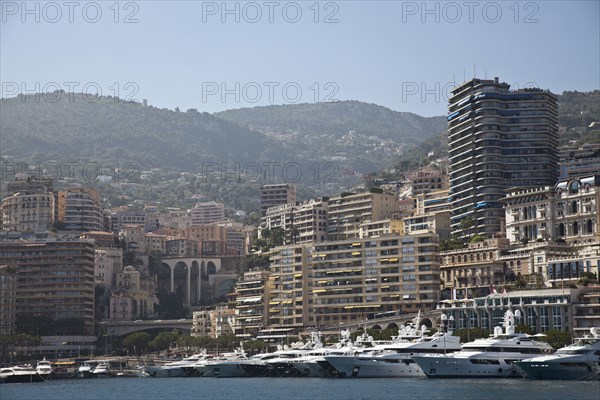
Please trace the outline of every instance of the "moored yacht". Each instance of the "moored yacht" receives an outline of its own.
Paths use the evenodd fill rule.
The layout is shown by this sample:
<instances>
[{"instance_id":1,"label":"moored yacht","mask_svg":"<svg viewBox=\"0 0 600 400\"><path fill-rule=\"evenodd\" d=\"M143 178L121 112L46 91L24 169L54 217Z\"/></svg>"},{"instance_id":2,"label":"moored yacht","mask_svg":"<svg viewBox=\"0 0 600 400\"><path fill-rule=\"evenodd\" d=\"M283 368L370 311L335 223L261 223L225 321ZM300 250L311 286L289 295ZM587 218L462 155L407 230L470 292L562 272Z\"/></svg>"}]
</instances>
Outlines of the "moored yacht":
<instances>
[{"instance_id":1,"label":"moored yacht","mask_svg":"<svg viewBox=\"0 0 600 400\"><path fill-rule=\"evenodd\" d=\"M419 330L420 318L420 313L411 324L401 327L398 336L390 343L377 345L371 348L365 349L355 355L347 356L331 355L325 356L325 360L332 366L338 376L343 377L368 378L397 377L414 377L423 376L423 372L412 359L412 355L453 352L460 349L460 338L452 335L452 331L444 332L437 332L432 335L427 335L427 328L423 325Z\"/></svg>"},{"instance_id":2,"label":"moored yacht","mask_svg":"<svg viewBox=\"0 0 600 400\"><path fill-rule=\"evenodd\" d=\"M590 330L591 336L587 335L581 338L576 338L572 344L557 350L554 354L526 359L515 363L517 371L524 377L534 380L596 380L600 379L600 328L595 327Z\"/></svg>"},{"instance_id":3,"label":"moored yacht","mask_svg":"<svg viewBox=\"0 0 600 400\"><path fill-rule=\"evenodd\" d=\"M35 369L30 366L11 366L13 367L1 368L0 371L0 383L15 383L38 382L43 382L47 379L42 375L38 374Z\"/></svg>"},{"instance_id":4,"label":"moored yacht","mask_svg":"<svg viewBox=\"0 0 600 400\"><path fill-rule=\"evenodd\" d=\"M194 366L199 376L206 377L212 376L217 377L241 377L248 376L244 369L238 364L242 361L249 359L242 347L236 348L234 352L225 353L219 357L215 357L213 360Z\"/></svg>"},{"instance_id":5,"label":"moored yacht","mask_svg":"<svg viewBox=\"0 0 600 400\"><path fill-rule=\"evenodd\" d=\"M52 373L53 367L51 362L46 360L46 358L44 358L44 359L38 362L36 368L36 372L46 378L47 380L51 373Z\"/></svg>"},{"instance_id":6,"label":"moored yacht","mask_svg":"<svg viewBox=\"0 0 600 400\"><path fill-rule=\"evenodd\" d=\"M195 367L204 361L209 360L205 351L180 360L167 363L163 365L149 366L144 366L140 368L145 372L146 376L155 377L185 377L198 375Z\"/></svg>"},{"instance_id":7,"label":"moored yacht","mask_svg":"<svg viewBox=\"0 0 600 400\"><path fill-rule=\"evenodd\" d=\"M459 352L448 354L440 354L418 355L413 356L413 360L418 364L428 378L501 378L518 376L514 366L515 362L538 355L550 353L553 348L547 343L533 340L529 335L514 333L514 314L510 310L505 313L504 322L505 332L499 326L494 329L494 335L488 338L480 339L464 344Z\"/></svg>"}]
</instances>

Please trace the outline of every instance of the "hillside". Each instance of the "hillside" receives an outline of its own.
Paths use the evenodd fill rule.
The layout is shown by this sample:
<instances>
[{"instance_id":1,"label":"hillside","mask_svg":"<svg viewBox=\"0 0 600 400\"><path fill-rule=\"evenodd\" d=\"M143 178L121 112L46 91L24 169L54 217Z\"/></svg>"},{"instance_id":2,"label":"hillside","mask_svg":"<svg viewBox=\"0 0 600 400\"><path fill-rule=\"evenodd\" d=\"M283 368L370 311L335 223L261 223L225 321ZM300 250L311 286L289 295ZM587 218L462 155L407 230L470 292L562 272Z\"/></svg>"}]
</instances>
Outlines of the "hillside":
<instances>
[{"instance_id":1,"label":"hillside","mask_svg":"<svg viewBox=\"0 0 600 400\"><path fill-rule=\"evenodd\" d=\"M91 98L87 95L63 93L59 101L47 101L52 96L21 96L3 101L0 105L1 118L0 125L2 155L29 162L43 162L51 160L62 162L94 161L109 162L135 162L143 171L155 168L171 168L181 171L200 172L205 162L225 163L227 169L233 170L236 162L243 166L249 163L299 163L302 175L297 182L318 187L325 182L332 191L359 181L362 174L377 171L398 157L406 146L417 143L442 131L445 125L444 117L424 118L414 114L396 112L380 106L353 101L345 102L260 107L228 111L212 115L191 110L179 112L147 106L110 97ZM281 170L276 178L286 178Z\"/></svg>"},{"instance_id":2,"label":"hillside","mask_svg":"<svg viewBox=\"0 0 600 400\"><path fill-rule=\"evenodd\" d=\"M190 112L177 112L149 107L133 102L127 102L111 97L100 97L91 99L80 94L63 94L57 102L45 101L43 97L21 96L1 101L0 142L2 154L29 161L43 162L49 160L69 161L82 160L137 162L145 169L167 166L190 170L199 167L202 162L234 160L244 162L256 160L266 145L267 137L206 113Z\"/></svg>"}]
</instances>

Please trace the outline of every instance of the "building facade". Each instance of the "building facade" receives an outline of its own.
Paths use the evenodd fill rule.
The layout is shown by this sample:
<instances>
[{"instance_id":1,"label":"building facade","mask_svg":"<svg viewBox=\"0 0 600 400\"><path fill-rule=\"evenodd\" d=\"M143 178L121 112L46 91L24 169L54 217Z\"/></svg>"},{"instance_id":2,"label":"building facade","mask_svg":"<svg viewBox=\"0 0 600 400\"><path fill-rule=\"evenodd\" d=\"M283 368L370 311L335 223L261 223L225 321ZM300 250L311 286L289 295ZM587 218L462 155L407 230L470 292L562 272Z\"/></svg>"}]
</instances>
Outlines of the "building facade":
<instances>
[{"instance_id":1,"label":"building facade","mask_svg":"<svg viewBox=\"0 0 600 400\"><path fill-rule=\"evenodd\" d=\"M209 202L197 203L195 207L191 209L190 213L191 215L191 225L202 225L209 224L217 222L221 222L225 220L225 213L224 204L213 201Z\"/></svg>"},{"instance_id":2,"label":"building facade","mask_svg":"<svg viewBox=\"0 0 600 400\"><path fill-rule=\"evenodd\" d=\"M260 191L260 202L261 216L265 216L268 208L270 207L287 204L294 203L296 202L296 186L292 184L283 183L285 184L270 184L261 186Z\"/></svg>"},{"instance_id":3,"label":"building facade","mask_svg":"<svg viewBox=\"0 0 600 400\"><path fill-rule=\"evenodd\" d=\"M95 247L92 241L71 240L73 241L19 242L0 242L0 264L15 268L17 276L17 329L19 333L27 333L45 336L50 335L90 335L94 333L94 281Z\"/></svg>"},{"instance_id":4,"label":"building facade","mask_svg":"<svg viewBox=\"0 0 600 400\"><path fill-rule=\"evenodd\" d=\"M450 173L450 202L452 213L451 223L453 232L461 235L476 233L490 238L504 231L504 211L499 201L504 195L504 190L511 187L541 187L554 185L558 178L558 140L557 97L551 93L537 89L522 89L512 92L508 83L500 83L496 77L492 80L474 79L455 88L449 101L448 110L448 126ZM460 222L465 219L473 221L472 232L464 232Z\"/></svg>"}]
</instances>

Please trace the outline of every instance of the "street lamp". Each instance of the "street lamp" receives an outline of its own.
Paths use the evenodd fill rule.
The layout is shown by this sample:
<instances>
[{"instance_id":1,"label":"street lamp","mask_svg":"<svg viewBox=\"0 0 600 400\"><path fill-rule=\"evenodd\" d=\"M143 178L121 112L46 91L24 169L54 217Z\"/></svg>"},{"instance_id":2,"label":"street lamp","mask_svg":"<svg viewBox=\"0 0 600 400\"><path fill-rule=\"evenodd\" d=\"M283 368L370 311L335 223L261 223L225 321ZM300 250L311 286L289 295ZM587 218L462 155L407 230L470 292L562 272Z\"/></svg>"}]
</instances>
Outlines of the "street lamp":
<instances>
[{"instance_id":1,"label":"street lamp","mask_svg":"<svg viewBox=\"0 0 600 400\"><path fill-rule=\"evenodd\" d=\"M446 337L448 330L448 328L451 322L455 320L453 316L448 317L446 314L442 314L441 317L441 327L443 332L444 350L444 354L446 354Z\"/></svg>"}]
</instances>

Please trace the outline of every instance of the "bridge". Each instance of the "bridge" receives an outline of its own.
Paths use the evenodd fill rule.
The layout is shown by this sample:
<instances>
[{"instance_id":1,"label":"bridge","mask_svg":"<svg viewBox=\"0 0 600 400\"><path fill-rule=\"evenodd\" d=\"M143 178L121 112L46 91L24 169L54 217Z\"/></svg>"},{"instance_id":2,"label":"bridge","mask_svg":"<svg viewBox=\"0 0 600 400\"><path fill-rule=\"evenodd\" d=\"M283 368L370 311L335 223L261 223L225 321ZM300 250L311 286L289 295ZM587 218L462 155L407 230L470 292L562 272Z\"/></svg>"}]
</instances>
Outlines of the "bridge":
<instances>
[{"instance_id":1,"label":"bridge","mask_svg":"<svg viewBox=\"0 0 600 400\"><path fill-rule=\"evenodd\" d=\"M403 314L370 319L359 321L355 321L347 323L343 323L335 326L318 327L325 334L335 334L342 330L347 329L354 331L359 328L374 329L382 329L391 328L398 329L398 327L414 322L415 319L419 313L412 313L410 314ZM432 311L421 312L419 326L425 325L429 328L439 329L441 322L441 317L443 313L441 310L430 310ZM303 335L309 333L306 330Z\"/></svg>"},{"instance_id":2,"label":"bridge","mask_svg":"<svg viewBox=\"0 0 600 400\"><path fill-rule=\"evenodd\" d=\"M192 326L192 319L180 319L176 320L161 320L113 321L99 322L103 332L107 332L112 331L111 335L116 336L126 336L132 333L136 332L156 330L169 331L167 330L177 329L183 333L190 333ZM341 330L348 329L353 332L359 328L375 329L398 328L398 327L414 321L418 314L414 313L411 314L404 314L352 322L334 326L318 327L325 334L336 334ZM431 310L420 314L421 319L419 325L424 325L430 328L439 329L442 312L441 310ZM305 330L302 334L308 334L309 330ZM266 332L270 327L265 327Z\"/></svg>"},{"instance_id":3,"label":"bridge","mask_svg":"<svg viewBox=\"0 0 600 400\"><path fill-rule=\"evenodd\" d=\"M112 331L108 336L126 336L135 332L158 330L167 331L176 329L184 333L190 333L192 326L192 319L181 319L177 320L155 320L119 321L107 321L99 322L103 332L108 332Z\"/></svg>"}]
</instances>

